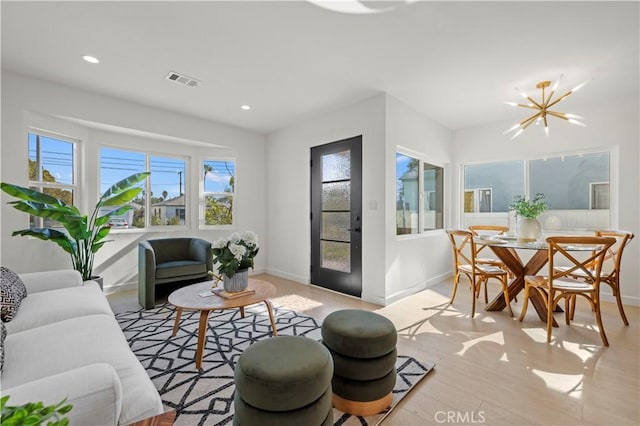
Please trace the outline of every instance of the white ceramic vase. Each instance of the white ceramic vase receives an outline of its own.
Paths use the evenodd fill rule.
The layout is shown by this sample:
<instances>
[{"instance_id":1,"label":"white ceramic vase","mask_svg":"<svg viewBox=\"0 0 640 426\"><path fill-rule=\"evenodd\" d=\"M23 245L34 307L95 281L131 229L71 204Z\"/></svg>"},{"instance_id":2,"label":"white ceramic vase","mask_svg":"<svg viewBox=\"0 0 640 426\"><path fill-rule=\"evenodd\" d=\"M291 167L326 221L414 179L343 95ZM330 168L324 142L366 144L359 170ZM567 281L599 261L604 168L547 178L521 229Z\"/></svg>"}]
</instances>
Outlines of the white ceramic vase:
<instances>
[{"instance_id":1,"label":"white ceramic vase","mask_svg":"<svg viewBox=\"0 0 640 426\"><path fill-rule=\"evenodd\" d=\"M540 222L536 219L521 218L519 217L517 221L517 235L518 239L534 241L540 237L542 229Z\"/></svg>"},{"instance_id":2,"label":"white ceramic vase","mask_svg":"<svg viewBox=\"0 0 640 426\"><path fill-rule=\"evenodd\" d=\"M237 292L242 291L247 289L248 285L248 267L243 269L239 270L231 277L229 277L225 274L221 274L223 275L223 287L225 291L230 292Z\"/></svg>"}]
</instances>

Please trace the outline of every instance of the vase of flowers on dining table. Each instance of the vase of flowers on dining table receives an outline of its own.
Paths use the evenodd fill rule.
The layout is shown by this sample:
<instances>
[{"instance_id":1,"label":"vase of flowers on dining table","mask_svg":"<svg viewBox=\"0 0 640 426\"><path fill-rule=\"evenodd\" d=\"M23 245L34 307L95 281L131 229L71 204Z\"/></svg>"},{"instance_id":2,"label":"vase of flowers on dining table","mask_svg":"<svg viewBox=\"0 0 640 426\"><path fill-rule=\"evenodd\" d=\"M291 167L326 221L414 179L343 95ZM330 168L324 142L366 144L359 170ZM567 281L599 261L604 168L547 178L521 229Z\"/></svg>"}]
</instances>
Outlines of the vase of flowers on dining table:
<instances>
[{"instance_id":1,"label":"vase of flowers on dining table","mask_svg":"<svg viewBox=\"0 0 640 426\"><path fill-rule=\"evenodd\" d=\"M224 290L228 292L239 292L247 289L248 285L248 268L254 268L254 259L259 250L258 235L251 231L247 231L241 234L239 233L233 233L229 237L216 240L212 245L213 259L222 278Z\"/></svg>"},{"instance_id":2,"label":"vase of flowers on dining table","mask_svg":"<svg viewBox=\"0 0 640 426\"><path fill-rule=\"evenodd\" d=\"M516 195L513 202L509 205L510 209L515 210L517 221L516 231L518 239L534 241L540 237L543 228L537 218L539 215L548 209L549 205L546 201L544 193L536 193L532 201L521 195Z\"/></svg>"}]
</instances>

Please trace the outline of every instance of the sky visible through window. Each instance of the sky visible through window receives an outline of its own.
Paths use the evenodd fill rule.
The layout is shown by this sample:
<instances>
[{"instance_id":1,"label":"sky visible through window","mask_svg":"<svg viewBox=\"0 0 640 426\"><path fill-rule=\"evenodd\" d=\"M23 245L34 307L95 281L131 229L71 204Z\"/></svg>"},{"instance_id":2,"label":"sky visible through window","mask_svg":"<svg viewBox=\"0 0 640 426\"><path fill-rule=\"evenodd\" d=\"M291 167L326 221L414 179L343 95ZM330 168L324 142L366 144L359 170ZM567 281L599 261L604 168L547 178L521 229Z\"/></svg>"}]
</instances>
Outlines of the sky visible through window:
<instances>
[{"instance_id":1,"label":"sky visible through window","mask_svg":"<svg viewBox=\"0 0 640 426\"><path fill-rule=\"evenodd\" d=\"M146 157L145 153L102 147L100 151L100 193L104 193L110 186L133 173L146 171ZM151 190L154 196L161 197L166 190L167 199L178 197L181 193L185 193L187 184L186 163L184 159L156 156L150 156L151 180ZM41 144L40 162L43 169L47 170L55 178L57 183L73 184L73 146L70 142L45 136L40 136ZM212 167L204 176L205 180L205 192L227 192L231 187L231 177L235 175L235 165L233 161L207 161L203 163ZM37 134L29 133L29 159L36 162L38 157L36 138ZM30 180L38 180L33 175Z\"/></svg>"}]
</instances>

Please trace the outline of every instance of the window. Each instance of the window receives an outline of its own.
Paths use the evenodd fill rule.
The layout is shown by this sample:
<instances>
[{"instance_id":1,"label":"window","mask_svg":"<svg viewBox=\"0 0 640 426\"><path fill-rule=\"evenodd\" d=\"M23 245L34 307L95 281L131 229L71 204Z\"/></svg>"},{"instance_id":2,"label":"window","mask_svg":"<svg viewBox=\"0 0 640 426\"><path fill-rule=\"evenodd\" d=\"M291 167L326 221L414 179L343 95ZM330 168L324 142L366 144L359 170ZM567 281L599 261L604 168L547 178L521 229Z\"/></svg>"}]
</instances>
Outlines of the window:
<instances>
[{"instance_id":1,"label":"window","mask_svg":"<svg viewBox=\"0 0 640 426\"><path fill-rule=\"evenodd\" d=\"M426 231L443 228L443 168L425 162L417 158L401 153L396 153L396 235L415 234Z\"/></svg>"},{"instance_id":2,"label":"window","mask_svg":"<svg viewBox=\"0 0 640 426\"><path fill-rule=\"evenodd\" d=\"M204 226L222 226L233 225L233 204L235 192L236 176L236 166L234 160L208 160L202 162L203 184L204 216Z\"/></svg>"},{"instance_id":3,"label":"window","mask_svg":"<svg viewBox=\"0 0 640 426\"><path fill-rule=\"evenodd\" d=\"M76 180L75 142L41 132L28 132L28 160L29 182L30 188L37 190L58 198L69 204L75 204ZM30 216L30 227L58 227L61 225L56 221Z\"/></svg>"},{"instance_id":4,"label":"window","mask_svg":"<svg viewBox=\"0 0 640 426\"><path fill-rule=\"evenodd\" d=\"M590 230L609 227L609 178L610 168L608 151L584 154L566 155L532 160L489 163L464 166L464 202L463 225L484 224L506 225L513 229L515 225L508 214L509 206L515 195L544 193L550 208L538 218L546 230Z\"/></svg>"},{"instance_id":5,"label":"window","mask_svg":"<svg viewBox=\"0 0 640 426\"><path fill-rule=\"evenodd\" d=\"M145 153L102 147L100 151L100 189L102 193L115 183L133 174L150 170L151 174L147 182L140 182L139 185L143 190L140 195L129 203L134 208L121 216L113 218L110 222L113 228L138 228L186 225L186 205L185 200L186 178L186 163L185 159L169 157L153 156ZM115 210L121 206L109 206L102 209L99 214L105 214L108 210ZM146 210L151 213L146 216Z\"/></svg>"}]
</instances>

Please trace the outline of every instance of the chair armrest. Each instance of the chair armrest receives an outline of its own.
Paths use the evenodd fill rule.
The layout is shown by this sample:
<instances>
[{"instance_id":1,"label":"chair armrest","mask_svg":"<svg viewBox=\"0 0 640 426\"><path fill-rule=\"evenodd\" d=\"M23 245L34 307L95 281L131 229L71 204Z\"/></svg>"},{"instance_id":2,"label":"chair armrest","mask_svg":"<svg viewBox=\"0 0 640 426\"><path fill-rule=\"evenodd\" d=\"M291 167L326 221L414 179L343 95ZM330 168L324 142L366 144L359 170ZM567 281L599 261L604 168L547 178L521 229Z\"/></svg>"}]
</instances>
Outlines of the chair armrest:
<instances>
[{"instance_id":1,"label":"chair armrest","mask_svg":"<svg viewBox=\"0 0 640 426\"><path fill-rule=\"evenodd\" d=\"M213 258L212 247L210 242L206 240L198 238L194 238L191 242L190 247L190 258L206 263L208 271L213 271Z\"/></svg>"},{"instance_id":2,"label":"chair armrest","mask_svg":"<svg viewBox=\"0 0 640 426\"><path fill-rule=\"evenodd\" d=\"M72 404L74 408L67 414L70 425L114 426L118 424L122 406L122 390L121 383L113 367L108 364L100 363L86 366L49 376L8 389L3 389L3 395L10 395L8 405L13 406L21 405L26 403L42 401L45 406L57 404L65 398L67 404Z\"/></svg>"},{"instance_id":3,"label":"chair armrest","mask_svg":"<svg viewBox=\"0 0 640 426\"><path fill-rule=\"evenodd\" d=\"M25 285L28 294L37 292L53 290L72 287L78 287L83 285L82 276L77 270L60 270L43 272L39 272L19 274L19 276Z\"/></svg>"}]
</instances>

